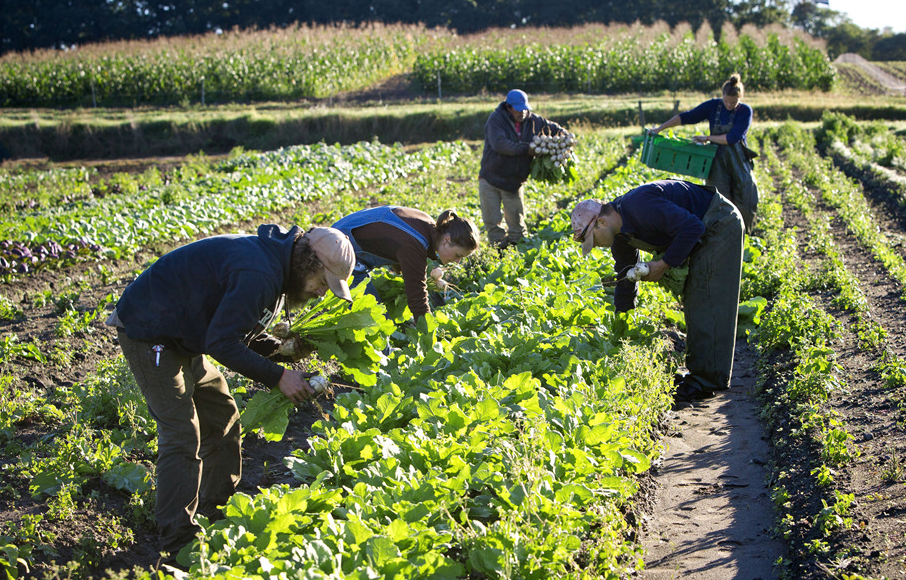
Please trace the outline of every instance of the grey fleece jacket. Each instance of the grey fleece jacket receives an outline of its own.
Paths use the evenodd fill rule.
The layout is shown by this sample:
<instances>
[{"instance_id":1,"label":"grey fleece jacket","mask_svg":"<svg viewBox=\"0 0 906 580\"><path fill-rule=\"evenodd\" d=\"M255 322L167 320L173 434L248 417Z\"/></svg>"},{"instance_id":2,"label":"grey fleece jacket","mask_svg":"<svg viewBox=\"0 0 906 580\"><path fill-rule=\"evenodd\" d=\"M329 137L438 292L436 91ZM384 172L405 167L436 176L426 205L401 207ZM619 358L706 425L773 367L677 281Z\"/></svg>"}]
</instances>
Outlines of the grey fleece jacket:
<instances>
[{"instance_id":1,"label":"grey fleece jacket","mask_svg":"<svg viewBox=\"0 0 906 580\"><path fill-rule=\"evenodd\" d=\"M508 191L517 191L527 180L531 170L531 157L529 153L529 142L537 135L541 135L546 126L552 136L567 132L563 127L534 113L530 113L527 119L522 123L521 132L517 133L514 121L507 111L505 102L501 102L490 115L485 125L485 136L483 153L481 161L479 176L495 187Z\"/></svg>"}]
</instances>

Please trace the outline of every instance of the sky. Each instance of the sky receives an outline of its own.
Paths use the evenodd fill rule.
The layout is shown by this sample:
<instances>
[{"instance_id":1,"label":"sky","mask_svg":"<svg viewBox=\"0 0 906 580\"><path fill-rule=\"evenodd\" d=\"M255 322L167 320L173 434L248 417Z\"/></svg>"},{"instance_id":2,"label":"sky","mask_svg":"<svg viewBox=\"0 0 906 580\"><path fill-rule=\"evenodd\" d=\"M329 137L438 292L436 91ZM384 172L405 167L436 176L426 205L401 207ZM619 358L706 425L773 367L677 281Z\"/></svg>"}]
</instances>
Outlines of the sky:
<instances>
[{"instance_id":1,"label":"sky","mask_svg":"<svg viewBox=\"0 0 906 580\"><path fill-rule=\"evenodd\" d=\"M906 0L828 0L827 7L835 11L847 14L855 24L863 28L868 28L880 30L886 27L891 27L894 33L906 33Z\"/></svg>"}]
</instances>

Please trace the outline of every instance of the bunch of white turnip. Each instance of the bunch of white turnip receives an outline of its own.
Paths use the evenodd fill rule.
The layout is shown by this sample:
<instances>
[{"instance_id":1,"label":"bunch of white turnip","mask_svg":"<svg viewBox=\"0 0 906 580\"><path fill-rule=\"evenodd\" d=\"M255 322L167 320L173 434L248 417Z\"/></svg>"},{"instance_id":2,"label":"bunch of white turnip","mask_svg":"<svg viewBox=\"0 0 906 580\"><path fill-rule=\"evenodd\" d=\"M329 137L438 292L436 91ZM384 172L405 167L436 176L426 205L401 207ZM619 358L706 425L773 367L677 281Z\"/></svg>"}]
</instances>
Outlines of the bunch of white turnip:
<instances>
[{"instance_id":1,"label":"bunch of white turnip","mask_svg":"<svg viewBox=\"0 0 906 580\"><path fill-rule=\"evenodd\" d=\"M529 149L533 156L531 174L532 179L554 184L559 183L572 183L577 177L575 166L577 160L573 150L578 140L574 133L564 133L555 135L549 135L545 134L535 135L529 145Z\"/></svg>"},{"instance_id":2,"label":"bunch of white turnip","mask_svg":"<svg viewBox=\"0 0 906 580\"><path fill-rule=\"evenodd\" d=\"M575 135L570 133L555 135L535 135L532 142L529 143L529 147L533 154L538 157L543 156L549 156L555 165L565 163L573 154L573 146L577 143L577 139Z\"/></svg>"}]
</instances>

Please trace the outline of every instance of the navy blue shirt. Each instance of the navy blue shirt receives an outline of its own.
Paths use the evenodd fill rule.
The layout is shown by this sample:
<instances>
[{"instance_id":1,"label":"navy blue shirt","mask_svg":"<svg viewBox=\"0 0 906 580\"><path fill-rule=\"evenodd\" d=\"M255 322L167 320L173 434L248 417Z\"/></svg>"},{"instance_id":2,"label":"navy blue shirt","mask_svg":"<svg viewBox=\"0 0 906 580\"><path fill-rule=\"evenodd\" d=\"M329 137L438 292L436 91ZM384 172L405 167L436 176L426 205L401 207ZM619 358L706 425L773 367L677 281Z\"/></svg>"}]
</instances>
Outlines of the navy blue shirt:
<instances>
[{"instance_id":1,"label":"navy blue shirt","mask_svg":"<svg viewBox=\"0 0 906 580\"><path fill-rule=\"evenodd\" d=\"M196 241L165 254L128 286L117 304L117 313L128 336L134 340L158 343L191 356L207 354L231 370L271 387L278 384L285 368L248 348L248 340L268 326L283 302L284 286L290 267L293 244L300 229L296 226L287 232L275 225L261 225L255 235L220 235Z\"/></svg>"},{"instance_id":2,"label":"navy blue shirt","mask_svg":"<svg viewBox=\"0 0 906 580\"><path fill-rule=\"evenodd\" d=\"M683 125L694 124L708 119L710 132L713 134L717 125L725 125L730 123L732 117L732 127L727 136L727 143L731 145L741 140L746 145L746 136L752 120L752 110L750 106L739 102L735 111L729 111L724 107L722 98L716 98L704 102L693 109L679 114L680 118Z\"/></svg>"},{"instance_id":3,"label":"navy blue shirt","mask_svg":"<svg viewBox=\"0 0 906 580\"><path fill-rule=\"evenodd\" d=\"M640 258L639 250L633 243L641 242L657 253L663 252L662 260L671 267L681 266L691 253L705 232L705 226L702 220L710 205L714 194L711 190L688 182L675 180L664 180L644 184L615 199L612 203L622 219L622 227L611 248L618 277L624 276L626 270L637 263ZM615 306L618 311L625 311L634 307L638 284L624 279L617 283L615 294Z\"/></svg>"}]
</instances>

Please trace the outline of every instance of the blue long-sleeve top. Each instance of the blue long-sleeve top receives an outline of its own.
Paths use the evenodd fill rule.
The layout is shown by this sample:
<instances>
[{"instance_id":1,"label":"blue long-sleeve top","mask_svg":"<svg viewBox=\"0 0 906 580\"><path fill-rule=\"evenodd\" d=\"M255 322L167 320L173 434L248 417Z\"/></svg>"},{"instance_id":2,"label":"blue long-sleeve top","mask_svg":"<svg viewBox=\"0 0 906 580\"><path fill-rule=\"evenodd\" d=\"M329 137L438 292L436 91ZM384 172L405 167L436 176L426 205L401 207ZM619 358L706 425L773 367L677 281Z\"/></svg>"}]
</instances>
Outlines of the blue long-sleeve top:
<instances>
[{"instance_id":1,"label":"blue long-sleeve top","mask_svg":"<svg viewBox=\"0 0 906 580\"><path fill-rule=\"evenodd\" d=\"M727 143L731 145L741 141L746 145L746 136L752 120L752 110L750 106L739 102L735 111L729 111L724 107L722 98L715 98L702 103L690 111L683 112L679 115L683 125L693 124L708 120L712 135L717 125L725 125L729 123L732 115L732 127L727 136Z\"/></svg>"},{"instance_id":2,"label":"blue long-sleeve top","mask_svg":"<svg viewBox=\"0 0 906 580\"><path fill-rule=\"evenodd\" d=\"M678 267L687 259L705 232L705 226L702 220L710 205L714 195L711 190L688 182L675 180L664 180L644 184L615 199L612 203L622 219L622 227L611 248L618 277L622 278L626 270L637 263L640 258L639 250L631 242L638 240L659 253L664 252L662 258L669 267ZM638 291L637 283L622 279L615 288L615 306L618 311L626 311L634 307Z\"/></svg>"}]
</instances>

